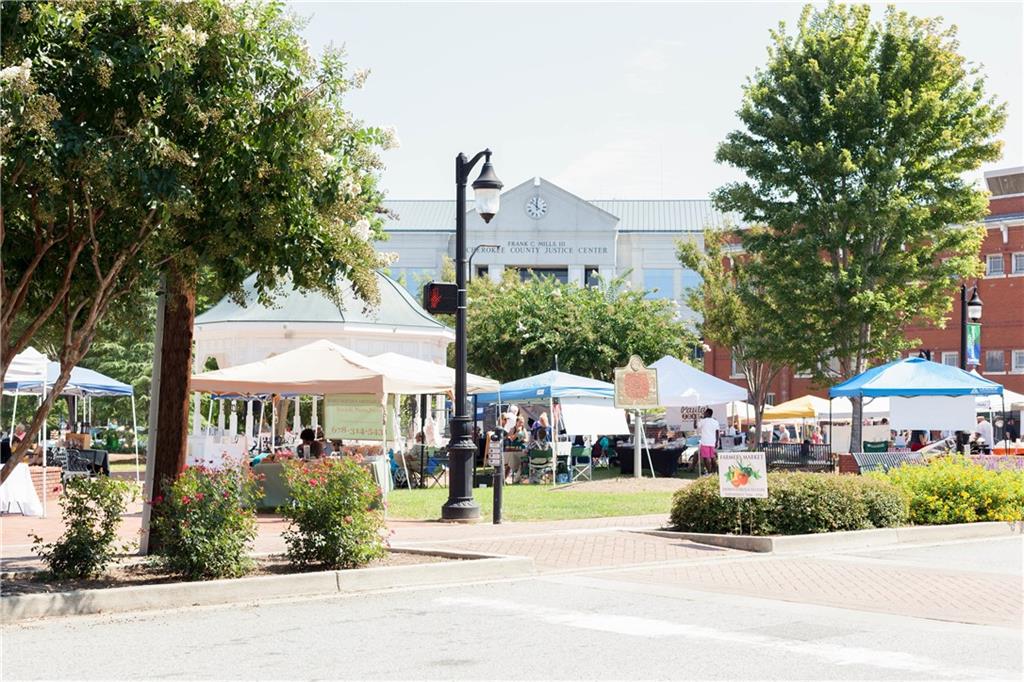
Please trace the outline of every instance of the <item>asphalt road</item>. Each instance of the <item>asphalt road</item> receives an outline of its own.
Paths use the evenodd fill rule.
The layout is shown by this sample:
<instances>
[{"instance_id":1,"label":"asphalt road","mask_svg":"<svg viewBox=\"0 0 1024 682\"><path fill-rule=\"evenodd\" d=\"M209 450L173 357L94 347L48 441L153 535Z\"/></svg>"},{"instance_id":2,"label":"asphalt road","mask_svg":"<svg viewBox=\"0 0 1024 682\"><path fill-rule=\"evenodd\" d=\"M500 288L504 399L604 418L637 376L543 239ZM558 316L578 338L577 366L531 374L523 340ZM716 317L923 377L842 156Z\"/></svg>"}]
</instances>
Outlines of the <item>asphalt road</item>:
<instances>
[{"instance_id":1,"label":"asphalt road","mask_svg":"<svg viewBox=\"0 0 1024 682\"><path fill-rule=\"evenodd\" d=\"M703 592L672 584L630 582L625 569L551 575L514 581L227 608L207 608L116 617L84 617L5 627L2 642L3 679L533 679L902 679L1021 679L1024 648L1019 628L974 625L757 598L748 595ZM953 567L969 564L979 570L1020 576L1023 543L1020 537L854 553L858 561Z\"/></svg>"}]
</instances>

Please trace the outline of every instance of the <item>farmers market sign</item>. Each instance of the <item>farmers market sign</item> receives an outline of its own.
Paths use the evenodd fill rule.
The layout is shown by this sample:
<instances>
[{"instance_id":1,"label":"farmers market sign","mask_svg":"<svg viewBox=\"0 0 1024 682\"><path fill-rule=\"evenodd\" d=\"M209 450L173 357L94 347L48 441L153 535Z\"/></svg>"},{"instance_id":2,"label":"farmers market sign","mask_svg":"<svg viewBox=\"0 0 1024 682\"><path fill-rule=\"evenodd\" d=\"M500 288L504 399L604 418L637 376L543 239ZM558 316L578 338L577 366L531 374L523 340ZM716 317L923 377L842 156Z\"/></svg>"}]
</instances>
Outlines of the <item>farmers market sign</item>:
<instances>
[{"instance_id":1,"label":"farmers market sign","mask_svg":"<svg viewBox=\"0 0 1024 682\"><path fill-rule=\"evenodd\" d=\"M646 368L640 358L634 354L630 359L626 367L614 369L614 404L616 408L635 409L644 409L658 407L657 369Z\"/></svg>"},{"instance_id":2,"label":"farmers market sign","mask_svg":"<svg viewBox=\"0 0 1024 682\"><path fill-rule=\"evenodd\" d=\"M766 498L768 494L767 475L765 455L763 452L719 452L718 458L720 497L754 498Z\"/></svg>"}]
</instances>

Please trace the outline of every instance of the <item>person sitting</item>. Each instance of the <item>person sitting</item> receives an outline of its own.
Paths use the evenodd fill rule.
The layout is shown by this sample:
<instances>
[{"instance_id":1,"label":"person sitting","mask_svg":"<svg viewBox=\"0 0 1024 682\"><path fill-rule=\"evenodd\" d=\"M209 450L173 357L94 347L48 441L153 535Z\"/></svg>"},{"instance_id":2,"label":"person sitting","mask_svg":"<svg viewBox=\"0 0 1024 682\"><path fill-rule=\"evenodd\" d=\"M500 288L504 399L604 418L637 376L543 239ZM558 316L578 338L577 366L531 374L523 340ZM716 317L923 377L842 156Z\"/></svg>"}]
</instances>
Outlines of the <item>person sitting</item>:
<instances>
[{"instance_id":1,"label":"person sitting","mask_svg":"<svg viewBox=\"0 0 1024 682\"><path fill-rule=\"evenodd\" d=\"M921 430L913 430L911 436L910 451L915 452L923 448L928 444L926 432Z\"/></svg>"},{"instance_id":2,"label":"person sitting","mask_svg":"<svg viewBox=\"0 0 1024 682\"><path fill-rule=\"evenodd\" d=\"M298 455L304 459L320 458L323 450L321 443L316 438L316 434L314 430L310 428L301 430L300 437L301 442L298 448Z\"/></svg>"}]
</instances>

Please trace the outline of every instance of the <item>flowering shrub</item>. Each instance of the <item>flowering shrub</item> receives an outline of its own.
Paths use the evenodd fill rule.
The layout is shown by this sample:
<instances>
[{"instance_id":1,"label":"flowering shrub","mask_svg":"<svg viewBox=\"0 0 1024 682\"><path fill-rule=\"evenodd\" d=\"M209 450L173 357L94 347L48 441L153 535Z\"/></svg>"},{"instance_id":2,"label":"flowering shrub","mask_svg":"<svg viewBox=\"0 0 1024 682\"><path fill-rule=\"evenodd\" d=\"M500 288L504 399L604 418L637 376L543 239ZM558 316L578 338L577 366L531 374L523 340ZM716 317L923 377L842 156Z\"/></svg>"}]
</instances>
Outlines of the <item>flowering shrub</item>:
<instances>
[{"instance_id":1,"label":"flowering shrub","mask_svg":"<svg viewBox=\"0 0 1024 682\"><path fill-rule=\"evenodd\" d=\"M171 484L165 482L166 498L156 497L153 501L153 528L159 542L157 552L168 569L192 579L235 577L245 574L252 566L247 553L257 533L254 503L258 488L251 472L246 467L229 466L218 471L201 467L189 467Z\"/></svg>"},{"instance_id":2,"label":"flowering shrub","mask_svg":"<svg viewBox=\"0 0 1024 682\"><path fill-rule=\"evenodd\" d=\"M674 495L671 516L672 525L683 531L761 535L781 535L813 533L897 526L906 521L906 503L899 489L887 481L855 476L794 472L796 473L768 473L768 497L764 499L721 498L717 477L705 477L680 490Z\"/></svg>"},{"instance_id":3,"label":"flowering shrub","mask_svg":"<svg viewBox=\"0 0 1024 682\"><path fill-rule=\"evenodd\" d=\"M982 521L1014 521L1024 519L1024 471L1012 469L992 470L959 456L934 458L925 465L902 466L874 476L886 479L902 490L909 499L911 521L916 524L943 524Z\"/></svg>"},{"instance_id":4,"label":"flowering shrub","mask_svg":"<svg viewBox=\"0 0 1024 682\"><path fill-rule=\"evenodd\" d=\"M128 551L131 546L117 544L117 530L128 503L136 498L136 489L130 482L105 477L94 478L73 477L66 482L60 505L65 532L56 542L44 545L41 537L33 535L33 549L44 561L55 578L87 578L101 574L119 551Z\"/></svg>"},{"instance_id":5,"label":"flowering shrub","mask_svg":"<svg viewBox=\"0 0 1024 682\"><path fill-rule=\"evenodd\" d=\"M353 458L321 460L309 463L294 462L284 465L291 501L278 510L290 523L284 534L288 557L299 565L317 564L333 568L354 568L362 566L386 554L382 494L368 471Z\"/></svg>"}]
</instances>

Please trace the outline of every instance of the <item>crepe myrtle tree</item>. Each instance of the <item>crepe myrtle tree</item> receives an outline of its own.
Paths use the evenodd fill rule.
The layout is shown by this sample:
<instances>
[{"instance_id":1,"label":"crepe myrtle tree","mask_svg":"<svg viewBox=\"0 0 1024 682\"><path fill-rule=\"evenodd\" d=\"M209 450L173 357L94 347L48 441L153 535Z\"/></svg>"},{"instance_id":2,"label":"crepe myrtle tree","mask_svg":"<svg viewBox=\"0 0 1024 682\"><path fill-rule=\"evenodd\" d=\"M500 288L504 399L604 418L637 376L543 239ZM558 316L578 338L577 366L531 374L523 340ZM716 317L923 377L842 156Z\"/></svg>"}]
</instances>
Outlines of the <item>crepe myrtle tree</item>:
<instances>
[{"instance_id":1,"label":"crepe myrtle tree","mask_svg":"<svg viewBox=\"0 0 1024 682\"><path fill-rule=\"evenodd\" d=\"M983 75L958 52L955 27L944 28L939 19L922 19L889 7L880 21L872 21L870 7L829 4L825 9L806 6L793 34L782 27L772 33L768 60L746 83L738 115L743 127L730 133L717 149L717 160L743 170L747 179L722 186L713 196L719 209L737 211L747 223L761 227L743 232L743 247L751 255L750 272L764 292L765 304L791 337L799 340L786 364L813 375L822 385L849 378L919 342L903 335L910 323L944 324L958 280L978 273L978 254L984 231L977 223L986 213L986 193L964 177L966 173L1000 157L1001 143L995 139L1006 119L1005 107L986 95ZM862 402L854 399L852 447L861 441Z\"/></svg>"},{"instance_id":2,"label":"crepe myrtle tree","mask_svg":"<svg viewBox=\"0 0 1024 682\"><path fill-rule=\"evenodd\" d=\"M35 338L51 338L63 369L51 394L32 418L30 436L37 432L75 365L85 356L106 314L117 301L166 274L169 317L187 332L187 342L170 335L182 384L187 386L191 341L192 284L199 264L212 266L225 290L235 290L243 277L255 270L259 291L269 293L286 273L300 286L314 287L344 273L360 295L372 302L376 294L372 269L381 263L370 242L377 233L376 149L388 144L389 132L360 126L340 107L343 94L362 80L363 74L347 77L340 54L330 52L318 61L309 55L294 21L279 4L203 2L4 3L0 9L0 172L4 202L0 208L0 336L0 371ZM29 440L24 441L0 474L3 479L23 456Z\"/></svg>"},{"instance_id":3,"label":"crepe myrtle tree","mask_svg":"<svg viewBox=\"0 0 1024 682\"><path fill-rule=\"evenodd\" d=\"M741 243L740 231L729 229L705 229L702 248L692 241L679 241L676 254L683 265L697 272L702 283L688 292L688 306L700 316L698 329L705 340L729 349L733 361L746 380L751 403L755 412L755 432L760 439L763 415L771 385L785 365L786 358L794 352L789 346L797 340L788 335L765 301L766 292L751 275L748 256L728 247Z\"/></svg>"},{"instance_id":4,"label":"crepe myrtle tree","mask_svg":"<svg viewBox=\"0 0 1024 682\"><path fill-rule=\"evenodd\" d=\"M631 289L625 276L591 287L560 283L552 277L531 277L521 281L518 272L506 271L501 282L495 283L486 278L475 278L469 286L468 329L468 359L472 371L504 382L554 369L556 355L560 370L602 380L612 380L614 367L624 366L633 353L650 363L667 354L682 358L691 358L697 339L689 325L680 319L678 302L666 299L649 298L644 291Z\"/></svg>"}]
</instances>

